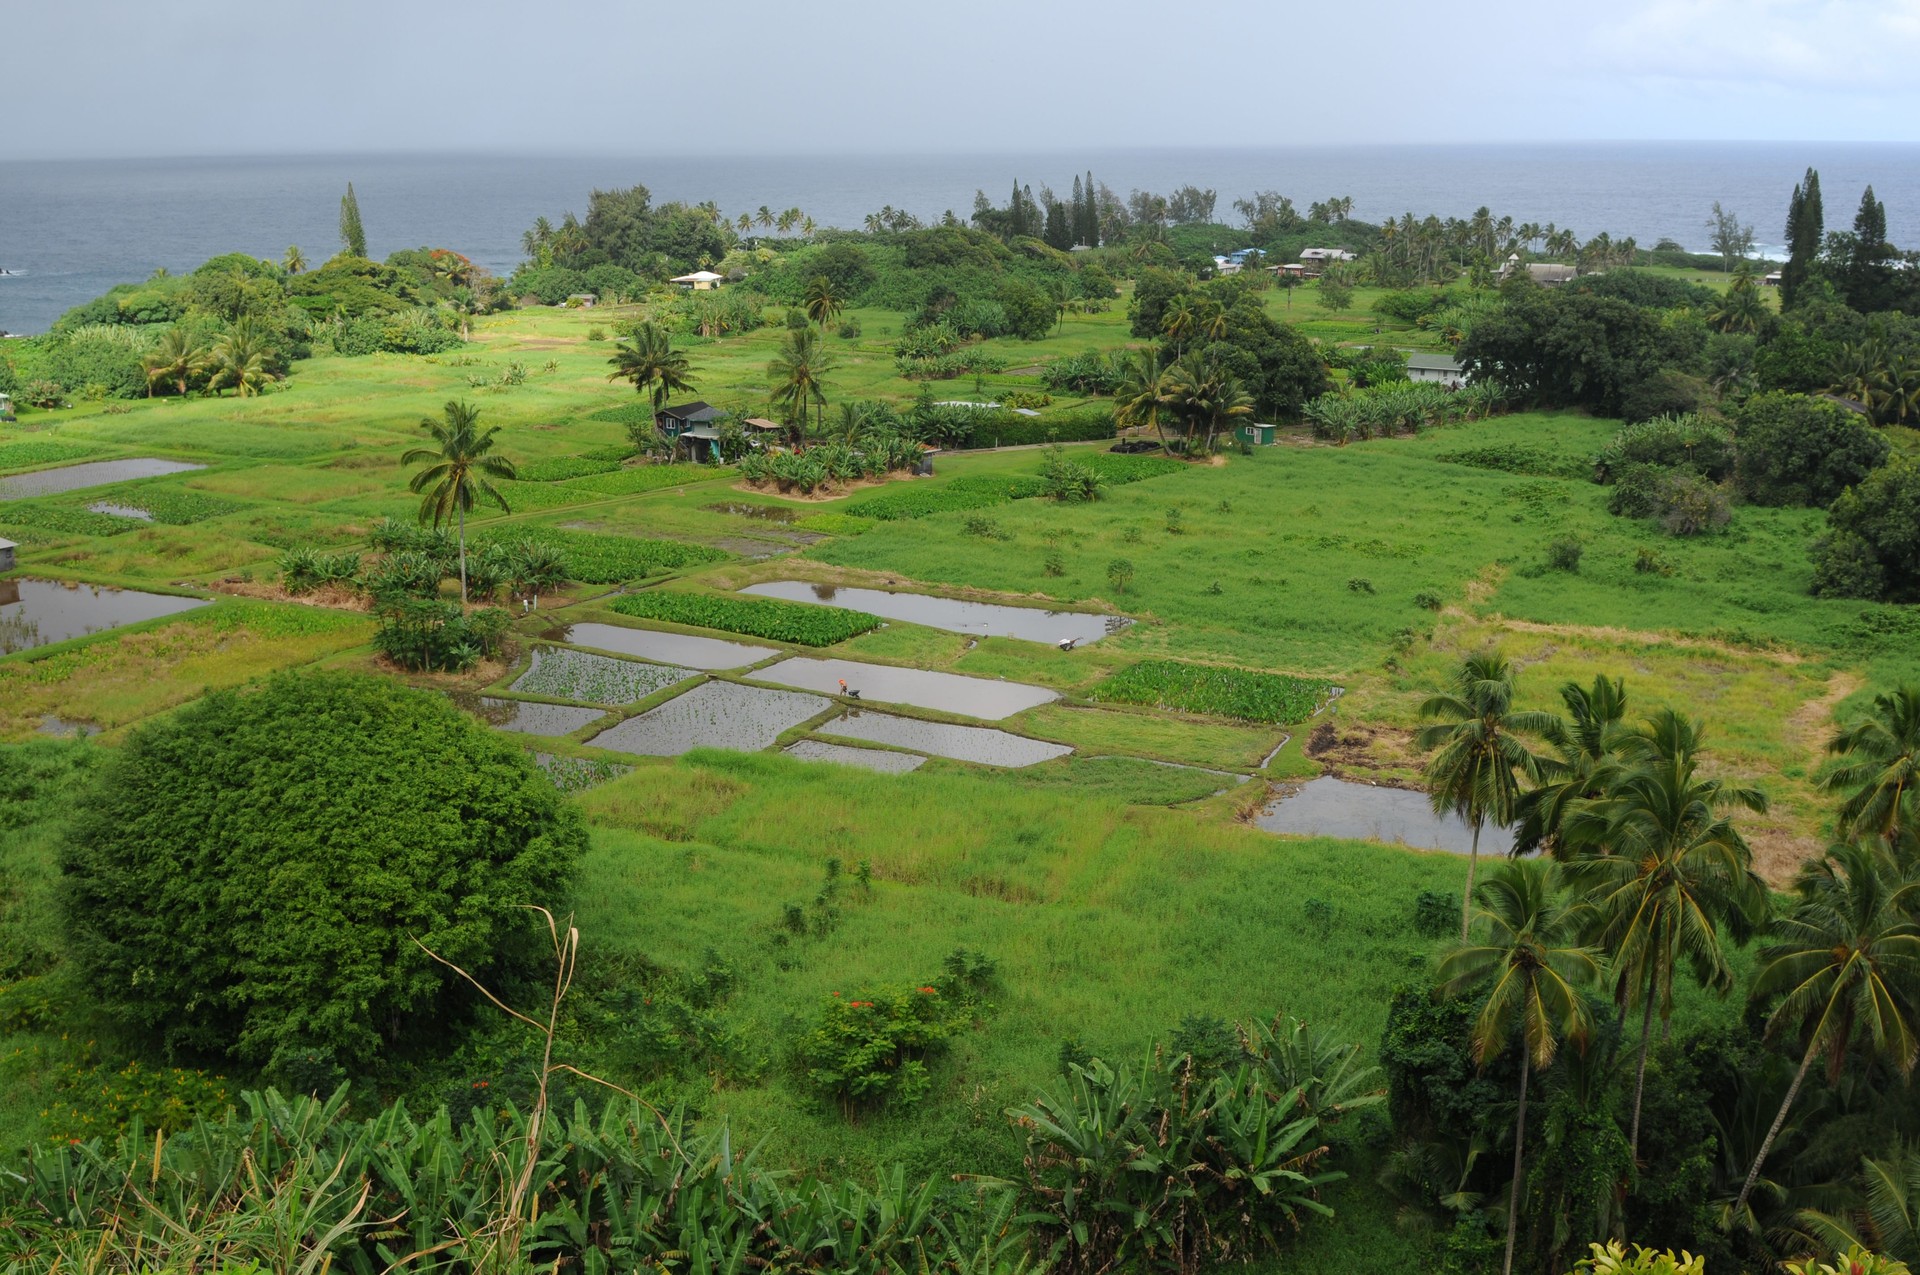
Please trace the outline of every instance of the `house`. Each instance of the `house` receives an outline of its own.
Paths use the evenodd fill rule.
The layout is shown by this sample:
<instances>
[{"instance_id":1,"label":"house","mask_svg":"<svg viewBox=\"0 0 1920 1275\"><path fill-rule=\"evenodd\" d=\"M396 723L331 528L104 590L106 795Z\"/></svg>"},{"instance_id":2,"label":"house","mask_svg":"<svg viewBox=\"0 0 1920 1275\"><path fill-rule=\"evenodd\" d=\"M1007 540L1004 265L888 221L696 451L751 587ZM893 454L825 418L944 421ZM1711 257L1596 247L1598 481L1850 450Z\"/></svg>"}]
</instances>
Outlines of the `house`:
<instances>
[{"instance_id":1,"label":"house","mask_svg":"<svg viewBox=\"0 0 1920 1275\"><path fill-rule=\"evenodd\" d=\"M1763 286L1774 287L1778 287L1782 285L1783 281L1783 274L1779 271L1774 271L1763 276L1760 282Z\"/></svg>"},{"instance_id":2,"label":"house","mask_svg":"<svg viewBox=\"0 0 1920 1275\"><path fill-rule=\"evenodd\" d=\"M1301 263L1313 263L1350 262L1356 260L1356 254L1349 250L1338 248L1304 248L1300 254Z\"/></svg>"},{"instance_id":3,"label":"house","mask_svg":"<svg viewBox=\"0 0 1920 1275\"><path fill-rule=\"evenodd\" d=\"M0 537L0 572L7 572L13 570L16 564L15 557L17 546L15 542Z\"/></svg>"},{"instance_id":4,"label":"house","mask_svg":"<svg viewBox=\"0 0 1920 1275\"><path fill-rule=\"evenodd\" d=\"M567 308L593 308L597 303L597 295L593 293L569 294L564 303Z\"/></svg>"},{"instance_id":5,"label":"house","mask_svg":"<svg viewBox=\"0 0 1920 1275\"><path fill-rule=\"evenodd\" d=\"M663 408L655 414L656 428L662 437L685 449L692 460L702 463L718 458L718 423L726 417L725 412L703 401L694 402Z\"/></svg>"},{"instance_id":6,"label":"house","mask_svg":"<svg viewBox=\"0 0 1920 1275\"><path fill-rule=\"evenodd\" d=\"M1456 388L1465 382L1465 372L1457 360L1447 354L1417 353L1408 353L1406 362L1407 376L1410 381L1443 383Z\"/></svg>"},{"instance_id":7,"label":"house","mask_svg":"<svg viewBox=\"0 0 1920 1275\"><path fill-rule=\"evenodd\" d=\"M1274 266L1270 268L1277 277L1302 278L1306 277L1307 269L1305 264L1300 262L1294 262Z\"/></svg>"},{"instance_id":8,"label":"house","mask_svg":"<svg viewBox=\"0 0 1920 1275\"><path fill-rule=\"evenodd\" d=\"M1241 438L1251 445L1265 446L1274 444L1277 425L1254 422L1249 422L1239 426L1238 431Z\"/></svg>"},{"instance_id":9,"label":"house","mask_svg":"<svg viewBox=\"0 0 1920 1275\"><path fill-rule=\"evenodd\" d=\"M16 418L10 396L5 393L0 393L0 421L12 421Z\"/></svg>"},{"instance_id":10,"label":"house","mask_svg":"<svg viewBox=\"0 0 1920 1275\"><path fill-rule=\"evenodd\" d=\"M775 435L785 432L785 427L769 419L758 417L749 417L741 421L750 445L761 446L766 442L773 441Z\"/></svg>"},{"instance_id":11,"label":"house","mask_svg":"<svg viewBox=\"0 0 1920 1275\"><path fill-rule=\"evenodd\" d=\"M1241 262L1224 255L1216 255L1213 259L1215 274L1223 277L1239 274L1243 267Z\"/></svg>"},{"instance_id":12,"label":"house","mask_svg":"<svg viewBox=\"0 0 1920 1275\"><path fill-rule=\"evenodd\" d=\"M669 281L688 290L715 290L726 276L707 270L701 270L688 274L676 277Z\"/></svg>"}]
</instances>

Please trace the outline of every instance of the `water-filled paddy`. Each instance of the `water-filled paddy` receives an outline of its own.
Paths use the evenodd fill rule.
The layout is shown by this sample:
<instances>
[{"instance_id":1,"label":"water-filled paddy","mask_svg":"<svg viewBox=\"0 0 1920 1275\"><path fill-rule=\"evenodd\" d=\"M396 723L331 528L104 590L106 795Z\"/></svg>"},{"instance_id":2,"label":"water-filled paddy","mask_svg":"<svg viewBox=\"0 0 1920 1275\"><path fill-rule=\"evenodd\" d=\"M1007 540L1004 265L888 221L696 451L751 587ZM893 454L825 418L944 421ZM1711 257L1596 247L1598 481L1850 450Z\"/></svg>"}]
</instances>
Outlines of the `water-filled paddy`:
<instances>
[{"instance_id":1,"label":"water-filled paddy","mask_svg":"<svg viewBox=\"0 0 1920 1275\"><path fill-rule=\"evenodd\" d=\"M1065 745L1033 740L997 729L928 722L886 714L853 711L820 727L818 733L882 744L978 764L1008 767L1024 767L1070 754L1074 749Z\"/></svg>"},{"instance_id":2,"label":"water-filled paddy","mask_svg":"<svg viewBox=\"0 0 1920 1275\"><path fill-rule=\"evenodd\" d=\"M64 640L182 612L207 605L204 600L81 584L76 585L33 579L0 580L0 656Z\"/></svg>"},{"instance_id":3,"label":"water-filled paddy","mask_svg":"<svg viewBox=\"0 0 1920 1275\"><path fill-rule=\"evenodd\" d=\"M148 511L138 507L102 500L89 503L85 508L90 512L149 522L153 521L153 515Z\"/></svg>"},{"instance_id":4,"label":"water-filled paddy","mask_svg":"<svg viewBox=\"0 0 1920 1275\"><path fill-rule=\"evenodd\" d=\"M88 462L0 478L0 500L24 499L113 483L203 469L204 465L147 458Z\"/></svg>"},{"instance_id":5,"label":"water-filled paddy","mask_svg":"<svg viewBox=\"0 0 1920 1275\"><path fill-rule=\"evenodd\" d=\"M727 682L709 682L593 737L588 744L627 753L664 756L677 755L702 746L747 752L764 750L774 744L781 734L830 708L831 701L820 696L749 687Z\"/></svg>"},{"instance_id":6,"label":"water-filled paddy","mask_svg":"<svg viewBox=\"0 0 1920 1275\"><path fill-rule=\"evenodd\" d=\"M743 667L779 654L777 649L685 634L595 622L583 622L554 627L542 635L548 639L630 655L667 664L676 664L699 670L721 670Z\"/></svg>"},{"instance_id":7,"label":"water-filled paddy","mask_svg":"<svg viewBox=\"0 0 1920 1275\"><path fill-rule=\"evenodd\" d=\"M1467 853L1472 845L1472 828L1456 814L1435 815L1424 793L1351 782L1325 776L1309 781L1296 792L1267 807L1256 819L1258 826L1273 832L1403 844L1409 847ZM1509 830L1489 825L1482 830L1479 849L1484 853L1506 855L1513 841Z\"/></svg>"},{"instance_id":8,"label":"water-filled paddy","mask_svg":"<svg viewBox=\"0 0 1920 1275\"><path fill-rule=\"evenodd\" d=\"M994 721L1060 698L1055 691L1013 682L836 659L792 658L750 675L756 680L831 694L839 692L843 681L848 692L857 692L863 700L912 705Z\"/></svg>"},{"instance_id":9,"label":"water-filled paddy","mask_svg":"<svg viewBox=\"0 0 1920 1275\"><path fill-rule=\"evenodd\" d=\"M599 709L516 700L454 691L450 697L462 709L477 716L488 725L504 731L543 736L567 735L606 715Z\"/></svg>"},{"instance_id":10,"label":"water-filled paddy","mask_svg":"<svg viewBox=\"0 0 1920 1275\"><path fill-rule=\"evenodd\" d=\"M802 760L849 765L884 773L907 773L925 764L926 758L916 754L874 749L865 749L833 744L817 740L799 740L784 750L786 755Z\"/></svg>"},{"instance_id":11,"label":"water-filled paddy","mask_svg":"<svg viewBox=\"0 0 1920 1275\"><path fill-rule=\"evenodd\" d=\"M680 681L698 675L692 668L635 662L566 648L537 646L533 650L531 667L510 685L517 692L609 705L631 704Z\"/></svg>"},{"instance_id":12,"label":"water-filled paddy","mask_svg":"<svg viewBox=\"0 0 1920 1275\"><path fill-rule=\"evenodd\" d=\"M1131 622L1123 617L1002 605L936 597L915 593L817 584L790 580L754 585L740 591L789 601L837 606L861 610L883 617L981 637L998 636L1055 644L1068 638L1081 645L1116 632Z\"/></svg>"}]
</instances>

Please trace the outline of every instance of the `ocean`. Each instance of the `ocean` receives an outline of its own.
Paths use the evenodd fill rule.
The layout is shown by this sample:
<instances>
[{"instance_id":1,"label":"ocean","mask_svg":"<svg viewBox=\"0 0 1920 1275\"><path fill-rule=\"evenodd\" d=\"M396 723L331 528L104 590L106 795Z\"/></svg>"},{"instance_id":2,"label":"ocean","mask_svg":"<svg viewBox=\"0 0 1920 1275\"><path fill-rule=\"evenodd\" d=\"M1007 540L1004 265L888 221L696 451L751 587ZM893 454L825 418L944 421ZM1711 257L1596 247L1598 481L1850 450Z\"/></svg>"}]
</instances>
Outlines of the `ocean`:
<instances>
[{"instance_id":1,"label":"ocean","mask_svg":"<svg viewBox=\"0 0 1920 1275\"><path fill-rule=\"evenodd\" d=\"M294 243L316 264L336 251L338 200L349 180L355 184L372 255L423 245L450 247L503 275L520 260L520 234L540 215L583 214L591 189L646 184L657 200L715 200L730 217L761 206L801 208L823 226L856 226L886 203L930 219L949 208L966 217L978 188L1003 204L1014 180L1063 192L1087 169L1122 195L1135 187L1163 193L1187 183L1219 191L1216 217L1232 224L1231 201L1260 189L1279 190L1303 211L1311 201L1350 195L1356 217L1373 222L1404 213L1466 216L1482 204L1519 222L1557 223L1586 239L1603 230L1650 247L1662 237L1705 251L1707 217L1715 199L1754 225L1759 246L1777 252L1791 189L1809 165L1820 169L1829 228L1848 226L1862 190L1870 182L1886 206L1893 241L1920 246L1920 145L1829 143L1635 143L1421 146L1306 146L1252 150L1182 149L1071 153L671 158L566 156L382 155L0 162L0 271L0 331L44 332L61 313L119 283L191 269L213 254L238 250L277 260Z\"/></svg>"}]
</instances>

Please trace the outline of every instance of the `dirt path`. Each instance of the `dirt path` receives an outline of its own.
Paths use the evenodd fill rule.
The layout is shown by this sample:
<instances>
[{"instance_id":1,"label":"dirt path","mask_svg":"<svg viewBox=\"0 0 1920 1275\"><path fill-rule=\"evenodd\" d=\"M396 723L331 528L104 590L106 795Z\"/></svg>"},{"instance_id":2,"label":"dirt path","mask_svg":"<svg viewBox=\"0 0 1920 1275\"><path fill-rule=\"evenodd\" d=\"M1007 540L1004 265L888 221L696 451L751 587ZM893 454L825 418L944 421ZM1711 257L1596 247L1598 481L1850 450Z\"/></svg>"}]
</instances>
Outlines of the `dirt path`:
<instances>
[{"instance_id":1,"label":"dirt path","mask_svg":"<svg viewBox=\"0 0 1920 1275\"><path fill-rule=\"evenodd\" d=\"M1840 702L1860 689L1864 682L1858 674L1850 671L1839 671L1829 679L1826 690L1822 695L1804 702L1790 715L1785 724L1784 735L1787 742L1807 756L1810 770L1823 757L1827 730L1832 724L1832 711Z\"/></svg>"}]
</instances>

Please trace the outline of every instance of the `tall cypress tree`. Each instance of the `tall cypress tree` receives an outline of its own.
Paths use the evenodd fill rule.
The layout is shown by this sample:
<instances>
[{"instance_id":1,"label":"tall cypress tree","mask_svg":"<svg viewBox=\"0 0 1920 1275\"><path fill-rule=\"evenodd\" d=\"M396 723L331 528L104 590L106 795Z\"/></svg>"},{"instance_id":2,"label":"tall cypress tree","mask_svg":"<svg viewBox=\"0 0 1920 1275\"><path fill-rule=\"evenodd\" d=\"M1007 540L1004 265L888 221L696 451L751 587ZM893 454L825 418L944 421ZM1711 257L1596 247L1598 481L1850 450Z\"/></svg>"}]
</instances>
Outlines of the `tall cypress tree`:
<instances>
[{"instance_id":1,"label":"tall cypress tree","mask_svg":"<svg viewBox=\"0 0 1920 1275\"><path fill-rule=\"evenodd\" d=\"M1098 247L1100 242L1099 206L1092 172L1087 170L1085 186L1086 214L1086 229L1084 241L1089 247Z\"/></svg>"},{"instance_id":2,"label":"tall cypress tree","mask_svg":"<svg viewBox=\"0 0 1920 1275\"><path fill-rule=\"evenodd\" d=\"M1820 253L1824 237L1824 212L1817 171L1809 167L1802 182L1794 187L1786 227L1788 259L1781 273L1782 309L1792 308L1800 299Z\"/></svg>"},{"instance_id":3,"label":"tall cypress tree","mask_svg":"<svg viewBox=\"0 0 1920 1275\"><path fill-rule=\"evenodd\" d=\"M1070 207L1070 233L1074 244L1086 243L1085 226L1084 188L1080 176L1074 175Z\"/></svg>"},{"instance_id":4,"label":"tall cypress tree","mask_svg":"<svg viewBox=\"0 0 1920 1275\"><path fill-rule=\"evenodd\" d=\"M1845 260L1841 265L1842 277L1839 281L1847 305L1864 314L1892 308L1892 271L1887 262L1893 251L1886 238L1886 214L1884 204L1878 201L1870 185L1864 192L1853 223L1852 235L1846 242Z\"/></svg>"},{"instance_id":5,"label":"tall cypress tree","mask_svg":"<svg viewBox=\"0 0 1920 1275\"><path fill-rule=\"evenodd\" d=\"M344 251L350 255L364 258L367 254L366 239L356 195L350 181L345 194L341 200L339 230Z\"/></svg>"}]
</instances>

